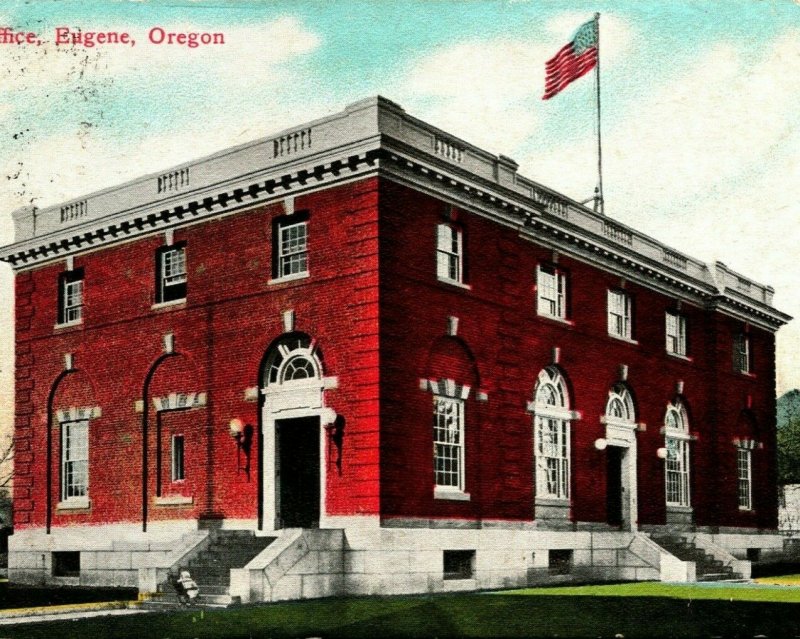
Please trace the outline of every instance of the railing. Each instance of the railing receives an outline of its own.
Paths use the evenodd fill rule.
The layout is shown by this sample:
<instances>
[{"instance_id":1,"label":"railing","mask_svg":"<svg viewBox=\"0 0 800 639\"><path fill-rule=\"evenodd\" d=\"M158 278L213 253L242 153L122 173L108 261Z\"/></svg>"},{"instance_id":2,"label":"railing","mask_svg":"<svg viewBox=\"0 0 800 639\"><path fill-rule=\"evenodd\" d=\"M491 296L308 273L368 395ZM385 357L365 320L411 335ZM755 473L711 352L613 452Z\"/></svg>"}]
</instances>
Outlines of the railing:
<instances>
[{"instance_id":1,"label":"railing","mask_svg":"<svg viewBox=\"0 0 800 639\"><path fill-rule=\"evenodd\" d=\"M465 148L463 146L459 145L452 141L437 135L434 139L434 149L436 154L444 157L452 161L459 163L463 162Z\"/></svg>"},{"instance_id":2,"label":"railing","mask_svg":"<svg viewBox=\"0 0 800 639\"><path fill-rule=\"evenodd\" d=\"M278 137L273 140L273 158L289 155L310 148L312 143L311 128L306 128Z\"/></svg>"},{"instance_id":3,"label":"railing","mask_svg":"<svg viewBox=\"0 0 800 639\"><path fill-rule=\"evenodd\" d=\"M169 172L164 174L157 178L157 192L162 193L182 190L189 185L189 167Z\"/></svg>"},{"instance_id":4,"label":"railing","mask_svg":"<svg viewBox=\"0 0 800 639\"><path fill-rule=\"evenodd\" d=\"M82 200L65 205L60 208L60 219L61 223L85 217L88 211L88 204L87 200Z\"/></svg>"},{"instance_id":5,"label":"railing","mask_svg":"<svg viewBox=\"0 0 800 639\"><path fill-rule=\"evenodd\" d=\"M616 242L630 246L633 244L633 237L632 232L618 225L605 220L603 228L604 235L610 239Z\"/></svg>"},{"instance_id":6,"label":"railing","mask_svg":"<svg viewBox=\"0 0 800 639\"><path fill-rule=\"evenodd\" d=\"M686 257L676 252L664 248L664 262L669 265L678 268L682 270L687 270L688 266L688 261Z\"/></svg>"},{"instance_id":7,"label":"railing","mask_svg":"<svg viewBox=\"0 0 800 639\"><path fill-rule=\"evenodd\" d=\"M740 291L740 292L749 293L751 289L751 282L741 277L736 277L736 289Z\"/></svg>"},{"instance_id":8,"label":"railing","mask_svg":"<svg viewBox=\"0 0 800 639\"><path fill-rule=\"evenodd\" d=\"M539 204L543 205L547 212L564 219L568 219L569 204L567 201L549 192L535 187L531 187L531 197Z\"/></svg>"}]
</instances>

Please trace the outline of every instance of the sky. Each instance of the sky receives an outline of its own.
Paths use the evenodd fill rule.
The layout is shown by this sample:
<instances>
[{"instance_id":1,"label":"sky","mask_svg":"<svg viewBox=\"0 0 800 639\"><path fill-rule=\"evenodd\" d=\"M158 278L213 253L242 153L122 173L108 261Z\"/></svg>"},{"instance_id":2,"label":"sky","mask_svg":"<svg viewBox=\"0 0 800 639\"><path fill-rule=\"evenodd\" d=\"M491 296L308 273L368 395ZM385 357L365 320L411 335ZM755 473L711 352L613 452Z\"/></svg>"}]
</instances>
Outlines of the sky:
<instances>
[{"instance_id":1,"label":"sky","mask_svg":"<svg viewBox=\"0 0 800 639\"><path fill-rule=\"evenodd\" d=\"M605 213L703 261L721 260L732 269L776 289L774 301L778 309L800 318L800 194L800 2L796 0L745 0L576 2L535 0L310 1L34 2L1 2L0 25L36 33L42 45L0 45L0 245L14 241L11 211L23 205L47 206L335 112L352 102L377 93L401 104L408 112L491 152L515 158L522 174L580 201L591 196L597 180L595 90L593 75L580 79L550 101L542 101L545 61L570 40L575 30L599 11ZM0 263L0 430L13 422L13 279L10 267ZM778 333L778 395L800 386L800 319ZM56 27L77 31L128 31L137 45L85 47L54 44ZM175 32L222 32L226 44L193 48L148 42L153 27Z\"/></svg>"}]
</instances>

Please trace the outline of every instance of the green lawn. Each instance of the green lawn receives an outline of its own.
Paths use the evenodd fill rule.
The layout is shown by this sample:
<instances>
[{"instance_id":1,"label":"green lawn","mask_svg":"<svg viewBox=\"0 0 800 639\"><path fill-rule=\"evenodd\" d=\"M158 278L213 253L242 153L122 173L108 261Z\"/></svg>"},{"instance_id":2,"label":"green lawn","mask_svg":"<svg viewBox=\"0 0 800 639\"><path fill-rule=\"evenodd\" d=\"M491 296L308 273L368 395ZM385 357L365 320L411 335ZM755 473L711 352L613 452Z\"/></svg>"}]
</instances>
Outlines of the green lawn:
<instances>
[{"instance_id":1,"label":"green lawn","mask_svg":"<svg viewBox=\"0 0 800 639\"><path fill-rule=\"evenodd\" d=\"M7 580L0 582L0 609L20 608L94 602L114 600L137 600L137 590L129 588L55 588L19 586L11 586ZM6 636L0 630L0 637Z\"/></svg>"},{"instance_id":2,"label":"green lawn","mask_svg":"<svg viewBox=\"0 0 800 639\"><path fill-rule=\"evenodd\" d=\"M786 588L762 588L763 595L755 596L756 588L673 586L653 583L565 588L544 588L508 593L443 595L383 598L374 597L333 599L250 606L226 610L193 610L0 627L0 637L42 637L177 639L319 637L356 637L387 639L394 637L587 637L655 637L742 636L792 637L800 635L800 608L794 603L785 603Z\"/></svg>"}]
</instances>

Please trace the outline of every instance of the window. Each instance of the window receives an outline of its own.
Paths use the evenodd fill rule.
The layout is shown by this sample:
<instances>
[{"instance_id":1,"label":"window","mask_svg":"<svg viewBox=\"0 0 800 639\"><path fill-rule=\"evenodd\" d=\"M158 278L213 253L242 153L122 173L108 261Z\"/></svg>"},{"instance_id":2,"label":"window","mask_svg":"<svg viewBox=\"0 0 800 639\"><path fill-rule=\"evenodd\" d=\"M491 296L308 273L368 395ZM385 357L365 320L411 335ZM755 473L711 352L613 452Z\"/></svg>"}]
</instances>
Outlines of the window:
<instances>
[{"instance_id":1,"label":"window","mask_svg":"<svg viewBox=\"0 0 800 639\"><path fill-rule=\"evenodd\" d=\"M622 291L608 290L608 334L625 339L632 339L632 333L631 329L632 319L632 305L630 296Z\"/></svg>"},{"instance_id":2,"label":"window","mask_svg":"<svg viewBox=\"0 0 800 639\"><path fill-rule=\"evenodd\" d=\"M635 421L635 409L632 396L626 385L622 383L618 383L613 386L609 393L605 414L607 419L618 424L622 423L630 425L634 425Z\"/></svg>"},{"instance_id":3,"label":"window","mask_svg":"<svg viewBox=\"0 0 800 639\"><path fill-rule=\"evenodd\" d=\"M668 505L681 506L686 507L690 506L689 479L689 443L688 420L685 408L679 400L669 405L665 418L665 439L666 457L665 461L666 501Z\"/></svg>"},{"instance_id":4,"label":"window","mask_svg":"<svg viewBox=\"0 0 800 639\"><path fill-rule=\"evenodd\" d=\"M536 465L536 497L558 499L569 499L570 433L570 418L566 385L562 376L556 367L548 367L539 374L535 395L534 412L535 433L534 438Z\"/></svg>"},{"instance_id":5,"label":"window","mask_svg":"<svg viewBox=\"0 0 800 639\"><path fill-rule=\"evenodd\" d=\"M84 277L83 269L77 269L62 273L59 279L59 307L58 324L69 324L82 322L83 312L82 314L83 305Z\"/></svg>"},{"instance_id":6,"label":"window","mask_svg":"<svg viewBox=\"0 0 800 639\"><path fill-rule=\"evenodd\" d=\"M443 577L445 580L466 579L473 579L475 558L475 550L443 550Z\"/></svg>"},{"instance_id":7,"label":"window","mask_svg":"<svg viewBox=\"0 0 800 639\"><path fill-rule=\"evenodd\" d=\"M752 467L751 450L742 448L737 448L738 499L739 510L752 510Z\"/></svg>"},{"instance_id":8,"label":"window","mask_svg":"<svg viewBox=\"0 0 800 639\"><path fill-rule=\"evenodd\" d=\"M162 303L186 299L187 287L186 255L185 244L177 244L160 248L157 253L156 266L156 303Z\"/></svg>"},{"instance_id":9,"label":"window","mask_svg":"<svg viewBox=\"0 0 800 639\"><path fill-rule=\"evenodd\" d=\"M463 283L463 265L462 232L459 228L446 224L439 224L437 228L437 277L441 280Z\"/></svg>"},{"instance_id":10,"label":"window","mask_svg":"<svg viewBox=\"0 0 800 639\"><path fill-rule=\"evenodd\" d=\"M302 275L308 273L307 255L308 251L308 235L307 220L299 219L295 216L289 218L280 218L275 225L276 238L275 245L276 252L275 277L279 278Z\"/></svg>"},{"instance_id":11,"label":"window","mask_svg":"<svg viewBox=\"0 0 800 639\"><path fill-rule=\"evenodd\" d=\"M464 422L464 405L463 400L434 395L434 460L435 486L464 491L464 449L463 444Z\"/></svg>"},{"instance_id":12,"label":"window","mask_svg":"<svg viewBox=\"0 0 800 639\"><path fill-rule=\"evenodd\" d=\"M184 463L184 435L174 435L172 438L172 451L171 458L172 482L185 480Z\"/></svg>"},{"instance_id":13,"label":"window","mask_svg":"<svg viewBox=\"0 0 800 639\"><path fill-rule=\"evenodd\" d=\"M57 551L52 553L52 574L56 577L80 577L80 551Z\"/></svg>"},{"instance_id":14,"label":"window","mask_svg":"<svg viewBox=\"0 0 800 639\"><path fill-rule=\"evenodd\" d=\"M61 435L62 487L61 492L63 501L78 499L83 500L88 498L88 420L65 422L61 423Z\"/></svg>"},{"instance_id":15,"label":"window","mask_svg":"<svg viewBox=\"0 0 800 639\"><path fill-rule=\"evenodd\" d=\"M665 316L666 318L666 349L668 353L685 357L687 355L686 326L686 318L678 314L667 312Z\"/></svg>"},{"instance_id":16,"label":"window","mask_svg":"<svg viewBox=\"0 0 800 639\"><path fill-rule=\"evenodd\" d=\"M548 570L550 575L564 575L570 573L573 559L573 551L570 549L554 549L549 551L548 556Z\"/></svg>"},{"instance_id":17,"label":"window","mask_svg":"<svg viewBox=\"0 0 800 639\"><path fill-rule=\"evenodd\" d=\"M743 373L750 373L751 369L751 358L750 339L748 335L744 334L738 334L734 339L733 353L734 365L734 370Z\"/></svg>"},{"instance_id":18,"label":"window","mask_svg":"<svg viewBox=\"0 0 800 639\"><path fill-rule=\"evenodd\" d=\"M537 275L537 311L541 315L564 319L566 318L566 305L565 301L566 287L566 278L564 273L551 266L543 265L539 265Z\"/></svg>"}]
</instances>

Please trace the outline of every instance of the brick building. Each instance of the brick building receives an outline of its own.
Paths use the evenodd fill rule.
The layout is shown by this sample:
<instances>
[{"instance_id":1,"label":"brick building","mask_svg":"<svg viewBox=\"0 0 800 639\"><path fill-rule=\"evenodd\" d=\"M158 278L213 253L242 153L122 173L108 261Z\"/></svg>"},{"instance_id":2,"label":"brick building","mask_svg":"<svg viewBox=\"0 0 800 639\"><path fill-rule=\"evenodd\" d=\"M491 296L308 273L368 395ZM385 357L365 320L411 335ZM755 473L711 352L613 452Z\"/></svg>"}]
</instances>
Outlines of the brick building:
<instances>
[{"instance_id":1,"label":"brick building","mask_svg":"<svg viewBox=\"0 0 800 639\"><path fill-rule=\"evenodd\" d=\"M15 211L16 242L0 254L16 271L16 476L9 566L11 581L127 585L154 592L170 570L188 563L205 581L206 592L253 601L344 593L400 593L505 586L575 578L688 580L750 571L747 560L778 554L775 448L775 331L790 318L772 307L773 290L718 264L708 266L519 175L514 160L486 152L410 116L389 100L374 98L351 105L339 114L57 206ZM208 569L208 550L224 548L230 561L221 572Z\"/></svg>"}]
</instances>

